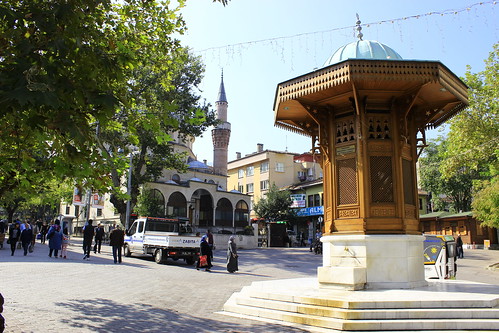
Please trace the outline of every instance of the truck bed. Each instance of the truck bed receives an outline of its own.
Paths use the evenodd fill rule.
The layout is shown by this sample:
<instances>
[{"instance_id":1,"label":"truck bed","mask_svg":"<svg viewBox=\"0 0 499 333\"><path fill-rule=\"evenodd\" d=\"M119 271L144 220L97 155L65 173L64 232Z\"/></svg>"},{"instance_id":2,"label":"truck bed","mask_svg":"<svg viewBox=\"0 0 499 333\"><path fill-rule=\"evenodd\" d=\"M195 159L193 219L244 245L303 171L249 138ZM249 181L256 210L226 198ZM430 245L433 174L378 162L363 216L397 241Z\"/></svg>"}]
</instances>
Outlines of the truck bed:
<instances>
[{"instance_id":1,"label":"truck bed","mask_svg":"<svg viewBox=\"0 0 499 333\"><path fill-rule=\"evenodd\" d=\"M149 232L144 234L143 242L144 246L152 246L174 248L200 248L200 238L193 235L173 235L168 233L158 232Z\"/></svg>"}]
</instances>

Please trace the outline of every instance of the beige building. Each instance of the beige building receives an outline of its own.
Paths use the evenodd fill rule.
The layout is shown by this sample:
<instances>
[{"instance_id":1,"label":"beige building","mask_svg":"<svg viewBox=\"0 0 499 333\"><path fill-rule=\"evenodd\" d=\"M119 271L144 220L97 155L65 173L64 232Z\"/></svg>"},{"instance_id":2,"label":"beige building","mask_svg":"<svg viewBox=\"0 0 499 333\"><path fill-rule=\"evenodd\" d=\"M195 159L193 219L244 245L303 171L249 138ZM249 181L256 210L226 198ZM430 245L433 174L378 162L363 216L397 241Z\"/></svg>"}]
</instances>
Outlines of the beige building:
<instances>
[{"instance_id":1,"label":"beige building","mask_svg":"<svg viewBox=\"0 0 499 333\"><path fill-rule=\"evenodd\" d=\"M322 171L315 156L311 154L301 154L269 150L264 150L263 144L257 144L257 151L242 157L238 152L236 160L229 161L228 166L228 178L227 189L234 190L251 196L252 205L258 202L267 192L273 183L279 188L309 180L313 180L322 177ZM251 218L256 217L252 211Z\"/></svg>"}]
</instances>

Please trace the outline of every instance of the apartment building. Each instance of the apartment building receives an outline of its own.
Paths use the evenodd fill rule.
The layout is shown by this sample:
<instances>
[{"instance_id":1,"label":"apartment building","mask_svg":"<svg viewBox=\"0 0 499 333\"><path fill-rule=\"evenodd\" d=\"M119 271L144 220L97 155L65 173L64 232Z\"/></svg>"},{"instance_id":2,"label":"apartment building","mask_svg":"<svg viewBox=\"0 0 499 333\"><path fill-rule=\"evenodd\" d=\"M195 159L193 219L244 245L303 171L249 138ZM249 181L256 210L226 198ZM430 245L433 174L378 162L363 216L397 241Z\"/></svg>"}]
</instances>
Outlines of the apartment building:
<instances>
[{"instance_id":1,"label":"apartment building","mask_svg":"<svg viewBox=\"0 0 499 333\"><path fill-rule=\"evenodd\" d=\"M263 144L257 144L257 151L242 157L239 152L236 159L228 162L228 176L227 189L237 191L251 196L252 205L258 202L260 198L264 197L272 184L280 188L305 181L320 178L322 177L322 171L318 163L316 156L307 153L303 154L294 153L270 150L264 150ZM251 215L252 218L256 217L252 210Z\"/></svg>"}]
</instances>

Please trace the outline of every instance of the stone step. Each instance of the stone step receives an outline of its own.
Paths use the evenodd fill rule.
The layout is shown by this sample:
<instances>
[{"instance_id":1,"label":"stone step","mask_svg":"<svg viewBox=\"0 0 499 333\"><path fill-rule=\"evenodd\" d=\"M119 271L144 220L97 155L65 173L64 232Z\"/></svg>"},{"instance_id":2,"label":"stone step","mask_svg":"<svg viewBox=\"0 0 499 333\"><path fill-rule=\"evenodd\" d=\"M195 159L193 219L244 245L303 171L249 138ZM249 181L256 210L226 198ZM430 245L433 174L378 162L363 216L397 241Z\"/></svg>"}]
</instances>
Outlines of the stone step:
<instances>
[{"instance_id":1,"label":"stone step","mask_svg":"<svg viewBox=\"0 0 499 333\"><path fill-rule=\"evenodd\" d=\"M351 320L360 320L358 319L371 320L404 319L499 319L499 308L423 308L375 309L370 308L364 309L348 309L325 306L273 300L269 299L250 297L241 294L236 297L236 303L240 305L250 306L274 310L298 313L308 315L314 315L332 318Z\"/></svg>"},{"instance_id":2,"label":"stone step","mask_svg":"<svg viewBox=\"0 0 499 333\"><path fill-rule=\"evenodd\" d=\"M460 309L465 308L492 308L499 307L499 298L482 299L458 298L451 299L453 301L439 299L436 296L435 299L419 299L415 294L413 299L396 300L398 299L384 299L382 303L378 300L361 300L343 299L333 294L326 297L322 297L311 295L303 296L290 293L268 292L257 289L251 287L244 287L241 292L253 298L257 298L303 304L322 306L341 309L392 309L439 308L447 309L452 308Z\"/></svg>"},{"instance_id":3,"label":"stone step","mask_svg":"<svg viewBox=\"0 0 499 333\"><path fill-rule=\"evenodd\" d=\"M262 318L292 323L345 331L403 331L408 330L412 331L459 330L468 330L499 331L499 319L473 319L451 318L439 319L435 318L429 319L388 319L384 320L376 319L372 320L360 319L356 320L350 319L333 318L324 316L284 311L267 308L238 304L236 300L242 297L236 293L224 306L224 312L235 313L255 318L255 319Z\"/></svg>"}]
</instances>

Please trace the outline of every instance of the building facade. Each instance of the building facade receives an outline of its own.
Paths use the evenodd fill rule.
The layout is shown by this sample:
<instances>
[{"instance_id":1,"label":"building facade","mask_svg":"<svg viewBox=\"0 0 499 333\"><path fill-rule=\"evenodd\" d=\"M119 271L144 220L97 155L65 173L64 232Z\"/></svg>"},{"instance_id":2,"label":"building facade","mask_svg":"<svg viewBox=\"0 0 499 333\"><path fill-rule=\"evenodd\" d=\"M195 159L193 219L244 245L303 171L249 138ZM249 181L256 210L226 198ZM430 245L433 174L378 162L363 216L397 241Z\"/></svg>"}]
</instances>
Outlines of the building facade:
<instances>
[{"instance_id":1,"label":"building facade","mask_svg":"<svg viewBox=\"0 0 499 333\"><path fill-rule=\"evenodd\" d=\"M466 212L454 214L447 212L434 212L419 216L424 233L428 234L457 236L460 233L463 243L469 247L476 247L483 248L486 241L492 246L498 247L498 229L484 226L472 216L472 212Z\"/></svg>"},{"instance_id":2,"label":"building facade","mask_svg":"<svg viewBox=\"0 0 499 333\"><path fill-rule=\"evenodd\" d=\"M322 177L322 171L316 159L315 162L312 154L300 154L262 149L264 144L257 144L257 151L242 157L239 152L236 159L228 163L228 189L249 195L251 197L252 205L257 203L259 199L265 196L272 184L275 184L279 189L297 183ZM255 218L254 212L252 212L250 217Z\"/></svg>"}]
</instances>

